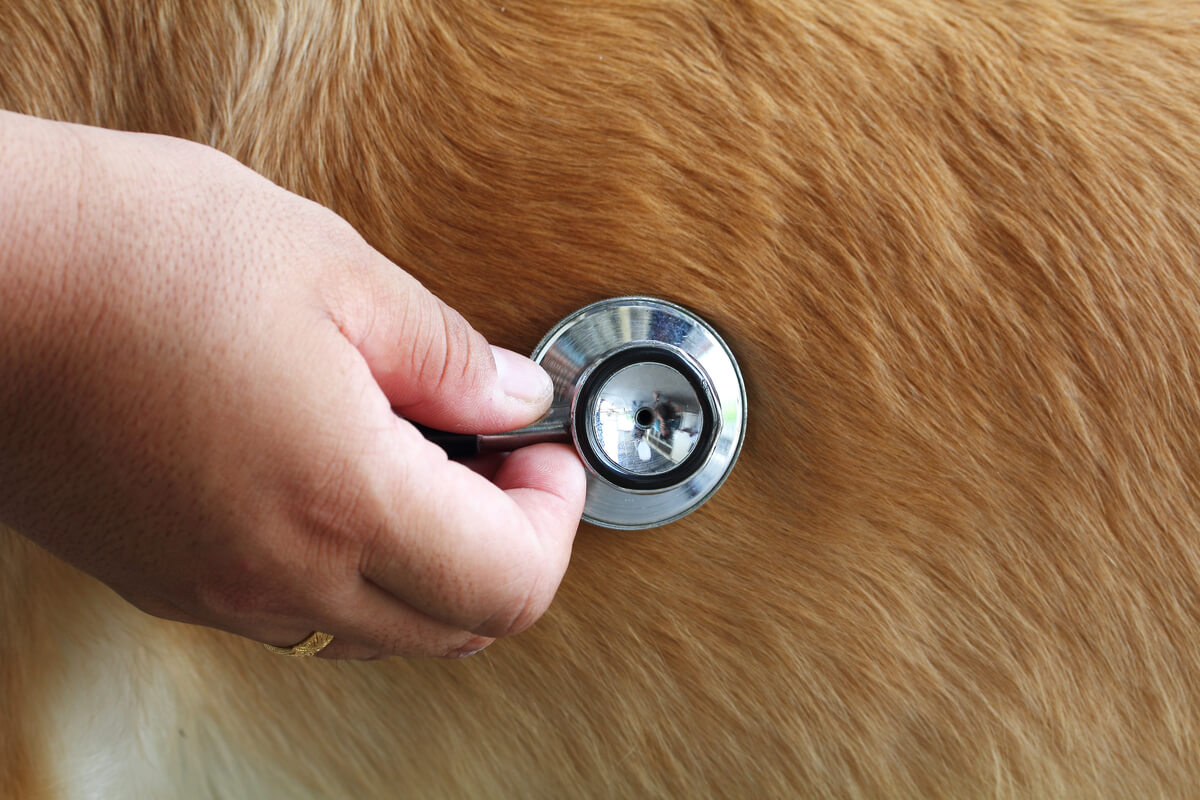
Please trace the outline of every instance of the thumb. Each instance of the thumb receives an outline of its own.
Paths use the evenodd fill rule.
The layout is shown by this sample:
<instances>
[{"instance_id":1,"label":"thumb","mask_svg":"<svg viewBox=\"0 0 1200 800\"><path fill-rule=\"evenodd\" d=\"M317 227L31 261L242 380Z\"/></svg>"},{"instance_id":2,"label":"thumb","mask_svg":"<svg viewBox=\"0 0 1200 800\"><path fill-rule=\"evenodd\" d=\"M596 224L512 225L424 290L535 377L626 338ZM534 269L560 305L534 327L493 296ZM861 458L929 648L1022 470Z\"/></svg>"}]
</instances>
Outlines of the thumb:
<instances>
[{"instance_id":1,"label":"thumb","mask_svg":"<svg viewBox=\"0 0 1200 800\"><path fill-rule=\"evenodd\" d=\"M365 359L375 379L396 412L413 421L451 431L483 433L510 430L536 421L548 410L552 395L552 382L544 370L529 359L511 351L491 346L461 315L432 294L408 274L373 251L374 258L368 268L353 278L366 278L364 290L348 293L356 299L342 303L340 326Z\"/></svg>"}]
</instances>

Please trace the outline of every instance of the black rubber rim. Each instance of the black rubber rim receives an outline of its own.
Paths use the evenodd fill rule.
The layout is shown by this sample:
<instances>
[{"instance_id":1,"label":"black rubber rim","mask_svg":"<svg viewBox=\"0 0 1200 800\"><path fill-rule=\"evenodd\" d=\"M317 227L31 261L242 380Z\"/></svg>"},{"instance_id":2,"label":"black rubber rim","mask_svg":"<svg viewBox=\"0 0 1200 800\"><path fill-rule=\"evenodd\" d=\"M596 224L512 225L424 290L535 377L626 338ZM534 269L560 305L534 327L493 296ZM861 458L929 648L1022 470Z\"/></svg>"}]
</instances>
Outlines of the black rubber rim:
<instances>
[{"instance_id":1,"label":"black rubber rim","mask_svg":"<svg viewBox=\"0 0 1200 800\"><path fill-rule=\"evenodd\" d=\"M609 357L592 372L578 393L574 421L576 442L584 459L597 473L618 487L639 490L653 490L666 488L682 483L698 471L707 460L715 441L716 427L716 411L711 396L693 366L677 353L652 346L639 346L620 351ZM594 392L619 370L636 363L657 363L673 368L686 378L702 403L703 428L699 442L689 457L676 467L662 474L648 476L629 474L618 470L601 454L593 448L586 426L590 415L590 406Z\"/></svg>"}]
</instances>

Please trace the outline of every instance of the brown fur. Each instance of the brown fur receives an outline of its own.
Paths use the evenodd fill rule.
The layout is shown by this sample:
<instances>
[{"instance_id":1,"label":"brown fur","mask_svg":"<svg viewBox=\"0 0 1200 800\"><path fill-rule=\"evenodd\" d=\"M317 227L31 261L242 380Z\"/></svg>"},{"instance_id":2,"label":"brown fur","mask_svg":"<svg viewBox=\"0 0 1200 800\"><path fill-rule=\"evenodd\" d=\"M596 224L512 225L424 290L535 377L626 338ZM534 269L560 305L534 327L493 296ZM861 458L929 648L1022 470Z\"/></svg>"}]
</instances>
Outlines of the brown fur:
<instances>
[{"instance_id":1,"label":"brown fur","mask_svg":"<svg viewBox=\"0 0 1200 800\"><path fill-rule=\"evenodd\" d=\"M127 688L149 711L142 737L161 745L153 766L179 794L251 796L267 787L326 796L1190 796L1200 776L1200 161L1200 24L1190 3L1154 2L751 2L244 3L27 2L0 14L0 106L59 119L188 137L217 146L290 189L330 206L501 345L527 351L555 320L588 301L628 292L660 295L700 311L729 339L750 384L749 440L731 480L700 513L664 529L631 535L584 528L555 606L534 629L464 662L291 663L235 637L151 620L16 538L3 540L0 793L33 798L62 770L38 733L79 662L61 657L62 642L101 661L117 646L132 648L166 694L149 694L136 674ZM128 640L95 634L120 625Z\"/></svg>"}]
</instances>

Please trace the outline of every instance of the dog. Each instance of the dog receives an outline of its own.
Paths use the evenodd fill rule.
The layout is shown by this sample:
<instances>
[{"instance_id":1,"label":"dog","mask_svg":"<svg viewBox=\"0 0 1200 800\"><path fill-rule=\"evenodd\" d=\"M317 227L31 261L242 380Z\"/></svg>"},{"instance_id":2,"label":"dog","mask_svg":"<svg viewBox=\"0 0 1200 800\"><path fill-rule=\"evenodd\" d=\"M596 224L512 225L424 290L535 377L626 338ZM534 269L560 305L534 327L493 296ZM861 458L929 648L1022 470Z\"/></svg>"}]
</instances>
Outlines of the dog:
<instances>
[{"instance_id":1,"label":"dog","mask_svg":"<svg viewBox=\"0 0 1200 800\"><path fill-rule=\"evenodd\" d=\"M466 661L293 662L231 635L151 618L10 531L0 537L0 794L6 797L1187 797L1200 785L1200 169L1200 30L1194 7L1173 1L758 0L378 3L14 0L0 19L0 107L55 119L190 138L223 150L283 186L331 208L501 346L528 352L547 328L578 306L617 294L657 295L699 312L729 341L746 377L750 420L743 455L724 487L699 512L661 529L626 534L583 526L557 600L537 626Z\"/></svg>"}]
</instances>

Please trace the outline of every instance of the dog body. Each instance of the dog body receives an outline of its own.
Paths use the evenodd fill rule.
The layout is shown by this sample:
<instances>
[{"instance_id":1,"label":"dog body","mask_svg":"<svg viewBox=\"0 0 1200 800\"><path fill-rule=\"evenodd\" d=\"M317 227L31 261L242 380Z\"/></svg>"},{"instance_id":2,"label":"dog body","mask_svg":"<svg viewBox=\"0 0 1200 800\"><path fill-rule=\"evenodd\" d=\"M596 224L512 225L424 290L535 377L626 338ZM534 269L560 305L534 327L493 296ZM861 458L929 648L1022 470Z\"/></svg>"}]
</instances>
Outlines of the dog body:
<instances>
[{"instance_id":1,"label":"dog body","mask_svg":"<svg viewBox=\"0 0 1200 800\"><path fill-rule=\"evenodd\" d=\"M558 318L599 297L649 293L695 309L728 339L749 383L749 440L726 486L698 513L662 529L628 534L583 527L556 604L534 629L464 662L295 663L233 636L152 619L12 533L0 537L0 794L13 797L226 796L596 797L679 796L1188 796L1200 777L1200 163L1200 20L1188 3L1150 2L785 2L781 0L586 3L44 2L16 0L0 19L0 107L54 118L204 141L343 215L377 248L459 310L494 343L526 352Z\"/></svg>"}]
</instances>

